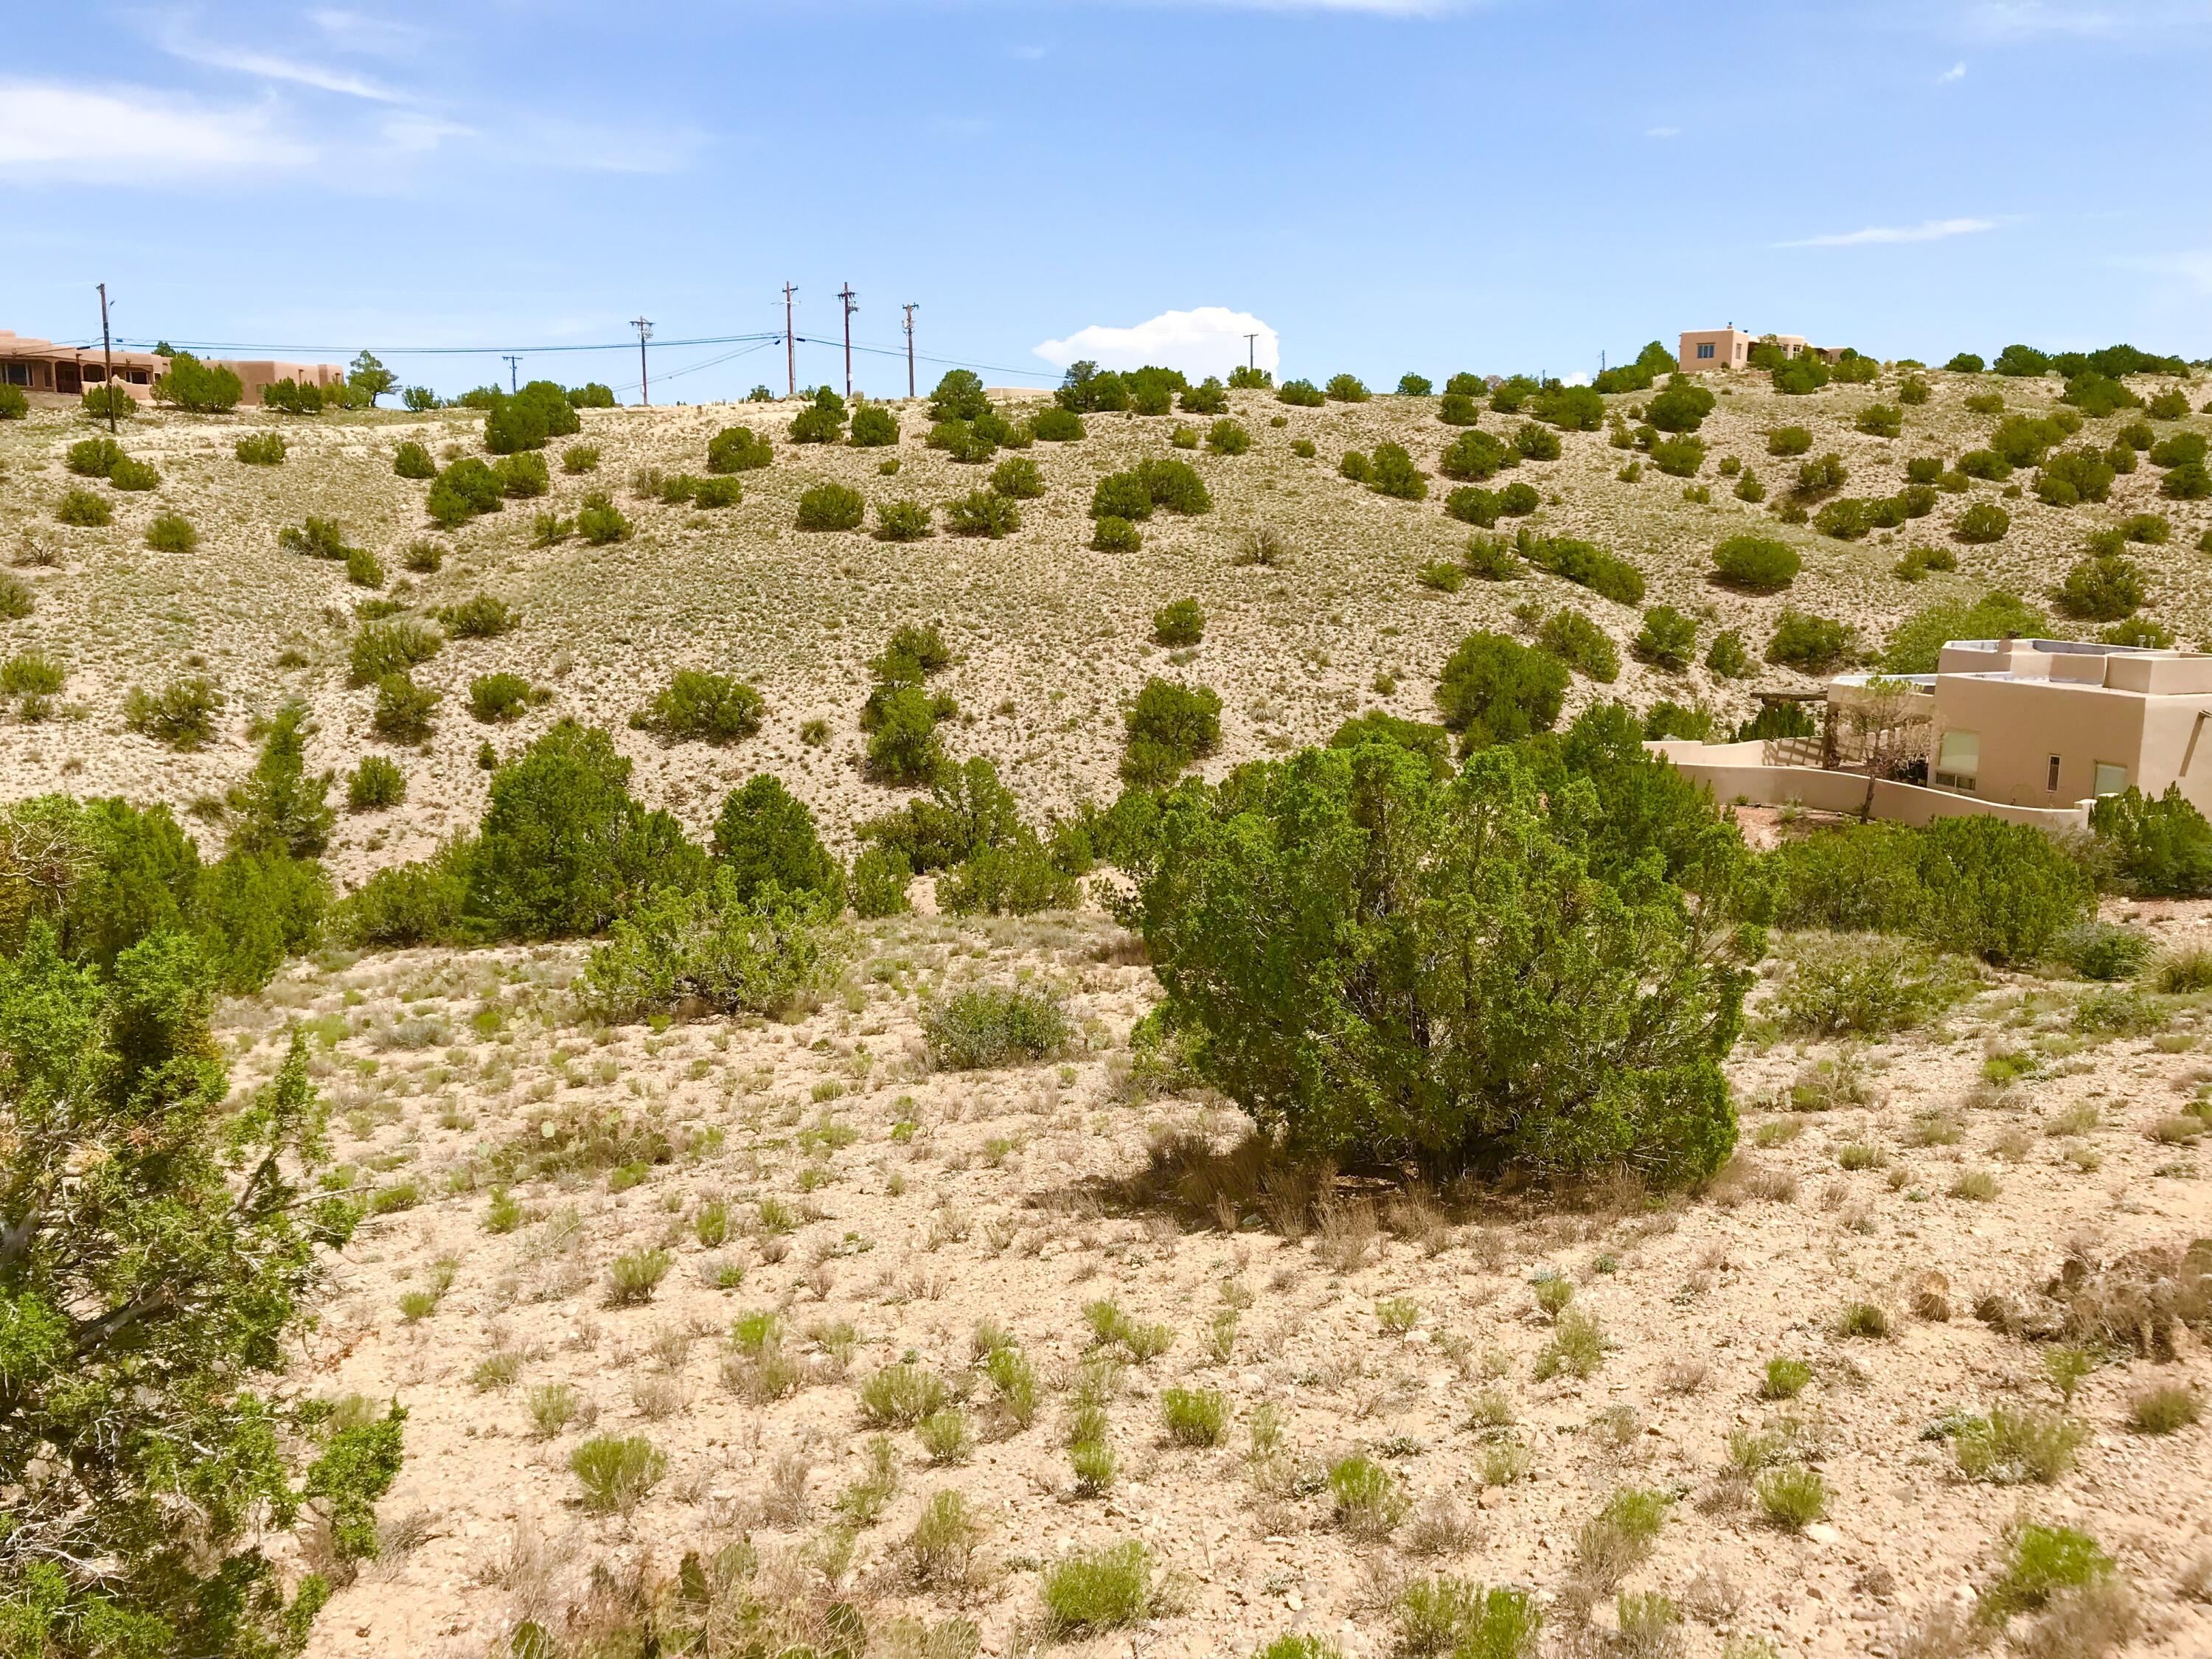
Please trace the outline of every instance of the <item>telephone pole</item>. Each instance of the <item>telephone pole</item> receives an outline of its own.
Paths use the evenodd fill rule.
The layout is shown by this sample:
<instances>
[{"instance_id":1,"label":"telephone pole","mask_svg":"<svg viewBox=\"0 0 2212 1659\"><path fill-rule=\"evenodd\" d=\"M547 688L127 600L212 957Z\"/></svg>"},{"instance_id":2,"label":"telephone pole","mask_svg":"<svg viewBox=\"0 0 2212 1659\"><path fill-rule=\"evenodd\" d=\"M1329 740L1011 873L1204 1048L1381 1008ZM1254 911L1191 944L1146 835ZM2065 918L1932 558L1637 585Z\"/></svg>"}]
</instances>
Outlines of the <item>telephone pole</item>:
<instances>
[{"instance_id":1,"label":"telephone pole","mask_svg":"<svg viewBox=\"0 0 2212 1659\"><path fill-rule=\"evenodd\" d=\"M851 357L850 319L855 309L856 296L848 283L838 295L843 303L844 325L845 380L845 396L849 402L853 395Z\"/></svg>"},{"instance_id":2,"label":"telephone pole","mask_svg":"<svg viewBox=\"0 0 2212 1659\"><path fill-rule=\"evenodd\" d=\"M113 399L115 396L109 320L109 308L106 285L104 281L98 285L102 317L104 371L103 395L111 434L118 429Z\"/></svg>"},{"instance_id":3,"label":"telephone pole","mask_svg":"<svg viewBox=\"0 0 2212 1659\"><path fill-rule=\"evenodd\" d=\"M520 359L516 355L501 354L503 360L508 362L510 368L510 387L511 394L519 390L517 368Z\"/></svg>"},{"instance_id":4,"label":"telephone pole","mask_svg":"<svg viewBox=\"0 0 2212 1659\"><path fill-rule=\"evenodd\" d=\"M1256 333L1248 333L1245 337L1248 342L1248 371L1255 371L1256 367Z\"/></svg>"},{"instance_id":5,"label":"telephone pole","mask_svg":"<svg viewBox=\"0 0 2212 1659\"><path fill-rule=\"evenodd\" d=\"M796 398L795 363L795 340L793 320L793 297L795 292L794 286L787 282L782 288L787 307L787 328L786 332L787 369L787 396Z\"/></svg>"},{"instance_id":6,"label":"telephone pole","mask_svg":"<svg viewBox=\"0 0 2212 1659\"><path fill-rule=\"evenodd\" d=\"M652 326L651 320L641 316L632 320L631 325L637 329L639 336L641 373L641 406L649 407L649 385L647 378L646 343L651 335Z\"/></svg>"},{"instance_id":7,"label":"telephone pole","mask_svg":"<svg viewBox=\"0 0 2212 1659\"><path fill-rule=\"evenodd\" d=\"M907 337L907 352L908 362L909 397L910 401L916 396L913 313L919 307L915 301L903 304L904 319L904 329Z\"/></svg>"}]
</instances>

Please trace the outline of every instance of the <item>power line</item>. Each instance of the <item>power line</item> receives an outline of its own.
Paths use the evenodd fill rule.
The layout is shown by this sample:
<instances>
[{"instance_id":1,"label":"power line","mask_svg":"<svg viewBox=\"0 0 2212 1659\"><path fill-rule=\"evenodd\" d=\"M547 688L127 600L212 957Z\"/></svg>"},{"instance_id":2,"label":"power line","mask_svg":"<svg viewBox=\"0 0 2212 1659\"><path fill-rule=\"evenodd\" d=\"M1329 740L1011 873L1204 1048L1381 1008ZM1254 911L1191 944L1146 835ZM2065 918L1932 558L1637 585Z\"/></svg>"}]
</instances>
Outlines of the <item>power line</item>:
<instances>
[{"instance_id":1,"label":"power line","mask_svg":"<svg viewBox=\"0 0 2212 1659\"><path fill-rule=\"evenodd\" d=\"M502 344L421 346L371 344L364 348L279 343L172 338L168 343L186 350L340 356L363 348L381 357L548 356L631 350L639 343L634 339L614 342L550 343L507 346ZM788 369L794 394L796 343L841 345L842 341L802 336L787 331L655 339L667 349L784 344L795 350ZM940 366L962 368L1027 380L1055 380L1058 373L916 353L915 361ZM851 349L860 354L897 357L908 355L904 346L881 346L854 341ZM115 345L146 349L157 342L122 336L114 340Z\"/></svg>"},{"instance_id":2,"label":"power line","mask_svg":"<svg viewBox=\"0 0 2212 1659\"><path fill-rule=\"evenodd\" d=\"M372 344L366 349L379 356L459 356L548 355L629 350L636 344L634 339L614 342L526 345L503 344L418 346ZM342 355L357 349L350 346L316 345L287 343L179 340L171 337L171 343L190 350L289 352L305 355L320 354ZM781 341L785 336L775 331L661 340L665 346L674 348ZM155 342L120 337L116 343L144 348Z\"/></svg>"}]
</instances>

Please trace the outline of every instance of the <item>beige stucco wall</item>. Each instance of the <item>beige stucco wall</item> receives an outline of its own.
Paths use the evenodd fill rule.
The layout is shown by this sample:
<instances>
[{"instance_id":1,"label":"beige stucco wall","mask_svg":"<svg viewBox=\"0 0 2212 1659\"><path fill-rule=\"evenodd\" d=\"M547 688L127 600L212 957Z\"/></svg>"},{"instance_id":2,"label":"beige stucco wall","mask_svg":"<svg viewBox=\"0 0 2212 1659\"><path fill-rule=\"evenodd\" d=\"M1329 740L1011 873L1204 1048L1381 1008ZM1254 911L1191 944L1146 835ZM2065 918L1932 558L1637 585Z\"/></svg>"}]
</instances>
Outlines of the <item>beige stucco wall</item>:
<instances>
[{"instance_id":1,"label":"beige stucco wall","mask_svg":"<svg viewBox=\"0 0 2212 1659\"><path fill-rule=\"evenodd\" d=\"M2087 810L2078 802L2045 806L2014 805L1952 792L1886 780L1871 781L1860 774L1802 767L1762 765L1760 744L1705 744L1686 740L1670 740L1645 745L1671 761L1684 775L1708 789L1719 805L1792 805L1846 815L1865 813L1875 818L1922 827L1942 817L1988 816L2033 827L2054 835L2078 833L2087 827Z\"/></svg>"},{"instance_id":2,"label":"beige stucco wall","mask_svg":"<svg viewBox=\"0 0 2212 1659\"><path fill-rule=\"evenodd\" d=\"M1943 729L1978 732L1980 739L1976 794L1985 801L2042 807L2075 802L2093 795L2095 765L2100 763L2125 767L2127 782L2154 796L2176 781L2198 810L2212 812L2212 735L2199 734L2200 718L2212 709L2212 696L2153 696L2056 681L1982 679L1946 676L1937 684L1937 754ZM2049 756L2060 758L2058 787L2047 789Z\"/></svg>"},{"instance_id":3,"label":"beige stucco wall","mask_svg":"<svg viewBox=\"0 0 2212 1659\"><path fill-rule=\"evenodd\" d=\"M1687 374L1744 368L1753 337L1739 330L1725 329L1716 331L1686 331L1680 333L1677 360L1680 371ZM1700 343L1711 343L1715 348L1713 357L1700 360L1695 349Z\"/></svg>"},{"instance_id":4,"label":"beige stucco wall","mask_svg":"<svg viewBox=\"0 0 2212 1659\"><path fill-rule=\"evenodd\" d=\"M249 404L259 403L262 390L286 379L324 387L343 380L346 372L340 366L330 364L307 364L263 360L222 360L222 364L239 376L244 393L242 402Z\"/></svg>"}]
</instances>

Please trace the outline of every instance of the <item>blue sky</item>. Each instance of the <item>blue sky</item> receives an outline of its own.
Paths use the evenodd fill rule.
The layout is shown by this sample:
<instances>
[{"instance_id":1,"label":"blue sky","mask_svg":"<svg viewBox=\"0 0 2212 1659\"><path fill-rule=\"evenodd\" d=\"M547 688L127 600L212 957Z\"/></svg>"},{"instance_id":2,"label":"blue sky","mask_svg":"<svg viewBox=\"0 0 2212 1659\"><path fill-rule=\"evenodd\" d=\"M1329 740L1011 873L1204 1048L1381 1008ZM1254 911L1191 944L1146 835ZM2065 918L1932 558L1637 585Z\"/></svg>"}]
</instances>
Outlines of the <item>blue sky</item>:
<instances>
[{"instance_id":1,"label":"blue sky","mask_svg":"<svg viewBox=\"0 0 2212 1659\"><path fill-rule=\"evenodd\" d=\"M902 301L915 301L921 351L1050 381L1057 369L1036 348L1200 307L1247 314L1278 337L1283 374L1356 374L1384 386L1406 370L1580 373L1684 328L1734 322L1893 356L2111 343L2212 356L2211 2L1862 0L1805 4L1531 0L768 0L614 5L567 0L112 5L95 0L25 0L11 15L11 69L0 75L0 327L69 339L97 333L94 283L108 281L126 337L247 343L324 357L365 345L569 345L622 340L641 313L665 342L780 330L783 282L799 285L800 334L834 339L842 283L857 290L856 341L896 347ZM655 345L654 400L721 398L784 380L780 344L715 363L736 346ZM635 388L635 354L537 351L521 373ZM506 373L495 356L389 356L404 378L454 392ZM902 360L863 356L862 390L903 392ZM805 344L800 382L842 380L836 348Z\"/></svg>"}]
</instances>

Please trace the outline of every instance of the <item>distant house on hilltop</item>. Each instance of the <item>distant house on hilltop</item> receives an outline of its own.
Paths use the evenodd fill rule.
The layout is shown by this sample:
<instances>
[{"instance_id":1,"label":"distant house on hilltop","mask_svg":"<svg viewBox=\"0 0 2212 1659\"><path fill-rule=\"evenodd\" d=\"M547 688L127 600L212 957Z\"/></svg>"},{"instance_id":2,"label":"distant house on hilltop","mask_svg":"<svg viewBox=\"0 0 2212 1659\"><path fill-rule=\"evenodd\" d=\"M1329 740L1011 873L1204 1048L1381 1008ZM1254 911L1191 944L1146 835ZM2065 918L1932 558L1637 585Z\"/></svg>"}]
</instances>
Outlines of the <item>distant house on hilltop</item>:
<instances>
[{"instance_id":1,"label":"distant house on hilltop","mask_svg":"<svg viewBox=\"0 0 2212 1659\"><path fill-rule=\"evenodd\" d=\"M1792 335L1755 336L1731 326L1720 330L1685 331L1680 334L1678 361L1681 373L1692 374L1748 367L1752 347L1765 343L1778 347L1784 356L1794 356L1808 350L1832 364L1840 357L1843 348L1813 348L1804 337Z\"/></svg>"},{"instance_id":2,"label":"distant house on hilltop","mask_svg":"<svg viewBox=\"0 0 2212 1659\"><path fill-rule=\"evenodd\" d=\"M0 381L30 391L71 398L106 382L107 355L99 346L70 346L0 329ZM347 371L340 365L295 363L265 360L209 360L236 373L242 386L244 404L258 404L266 387L286 379L325 388L345 380ZM112 353L116 384L139 403L151 400L154 380L167 370L168 360L155 353L117 348Z\"/></svg>"}]
</instances>

